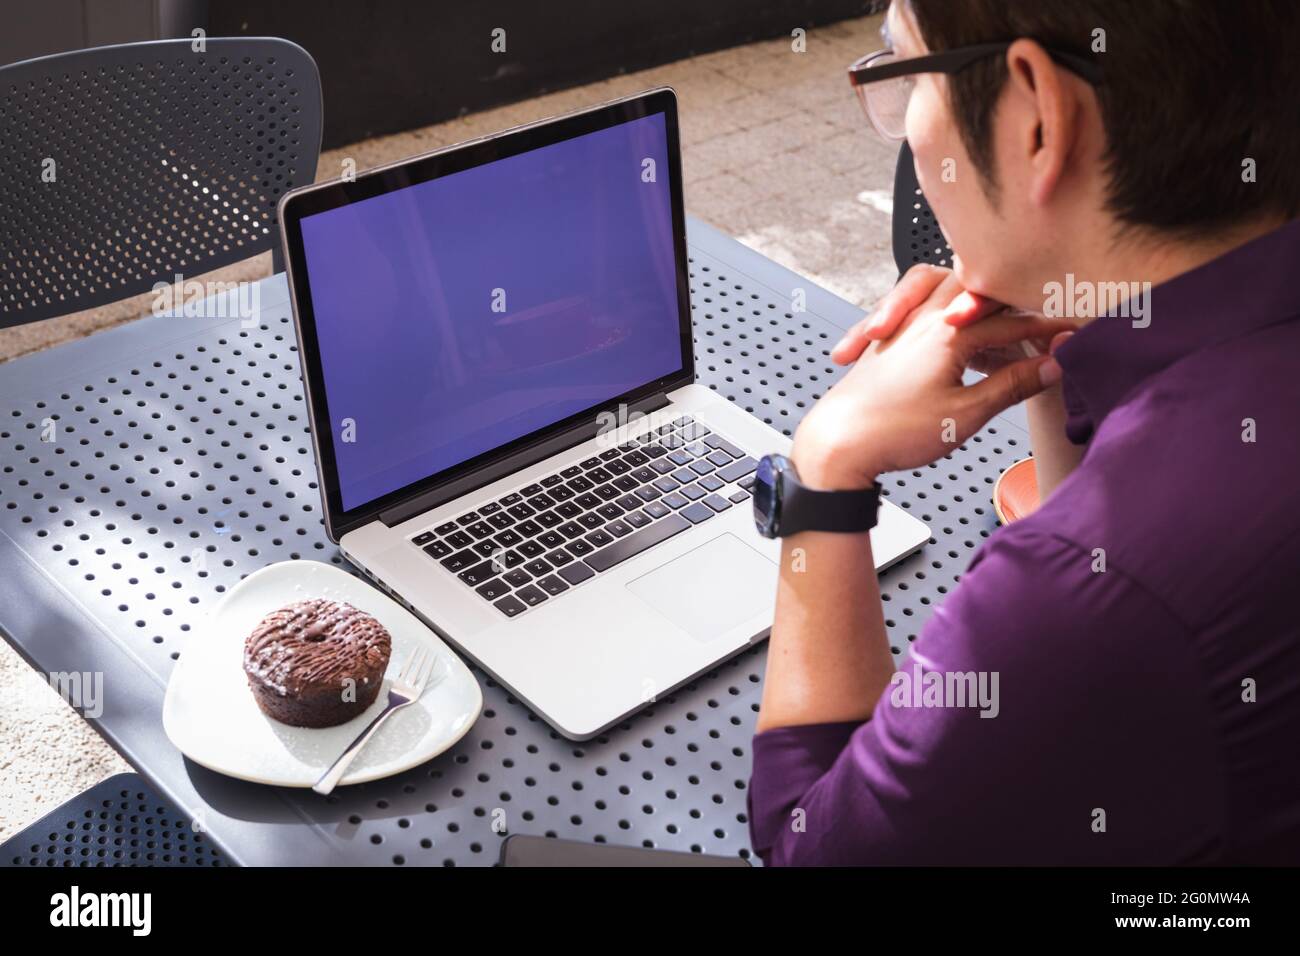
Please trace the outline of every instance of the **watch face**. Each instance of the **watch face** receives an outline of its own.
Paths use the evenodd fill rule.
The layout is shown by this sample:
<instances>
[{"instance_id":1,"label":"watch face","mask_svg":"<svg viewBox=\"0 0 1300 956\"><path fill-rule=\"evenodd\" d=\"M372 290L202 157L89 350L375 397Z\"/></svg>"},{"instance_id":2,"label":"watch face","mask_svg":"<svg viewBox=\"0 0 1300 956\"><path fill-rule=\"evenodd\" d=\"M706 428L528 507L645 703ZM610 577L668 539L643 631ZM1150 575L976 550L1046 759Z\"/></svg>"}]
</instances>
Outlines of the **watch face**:
<instances>
[{"instance_id":1,"label":"watch face","mask_svg":"<svg viewBox=\"0 0 1300 956\"><path fill-rule=\"evenodd\" d=\"M778 456L768 455L760 460L756 469L755 480L751 490L755 523L760 534L766 537L774 537L779 515L779 484L782 459Z\"/></svg>"}]
</instances>

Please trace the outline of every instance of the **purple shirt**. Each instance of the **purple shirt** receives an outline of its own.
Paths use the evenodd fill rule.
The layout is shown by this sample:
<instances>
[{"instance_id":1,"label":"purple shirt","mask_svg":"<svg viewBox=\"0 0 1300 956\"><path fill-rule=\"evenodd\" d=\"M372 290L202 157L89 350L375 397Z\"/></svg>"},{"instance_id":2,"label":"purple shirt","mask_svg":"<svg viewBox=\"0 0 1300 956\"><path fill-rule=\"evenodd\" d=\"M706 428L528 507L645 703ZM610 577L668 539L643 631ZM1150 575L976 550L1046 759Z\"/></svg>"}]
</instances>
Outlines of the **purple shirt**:
<instances>
[{"instance_id":1,"label":"purple shirt","mask_svg":"<svg viewBox=\"0 0 1300 956\"><path fill-rule=\"evenodd\" d=\"M888 688L868 721L774 729L755 737L749 800L752 845L768 864L1171 864L1300 863L1300 421L1300 226L1299 220L1152 290L1148 328L1121 317L1099 317L1059 350L1072 441L1089 443L1082 463L1037 513L995 533L977 553L958 587L928 621L902 671L910 681ZM986 675L986 691L996 687L996 710L951 706L966 673ZM925 706L908 688L933 671L952 690L943 706Z\"/></svg>"}]
</instances>

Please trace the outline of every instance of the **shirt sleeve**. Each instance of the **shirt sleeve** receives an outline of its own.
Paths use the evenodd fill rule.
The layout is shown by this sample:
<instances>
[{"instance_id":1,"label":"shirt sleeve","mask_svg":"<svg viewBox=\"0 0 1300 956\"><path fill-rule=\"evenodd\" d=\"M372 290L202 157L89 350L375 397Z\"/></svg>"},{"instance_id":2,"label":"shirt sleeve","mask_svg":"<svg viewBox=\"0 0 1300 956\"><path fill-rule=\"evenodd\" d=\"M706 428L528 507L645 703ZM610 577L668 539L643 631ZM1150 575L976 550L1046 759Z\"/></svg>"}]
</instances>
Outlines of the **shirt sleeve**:
<instances>
[{"instance_id":1,"label":"shirt sleeve","mask_svg":"<svg viewBox=\"0 0 1300 956\"><path fill-rule=\"evenodd\" d=\"M1123 863L1138 849L1143 859L1177 863L1198 860L1220 839L1223 808L1213 725L1185 628L1162 604L1114 566L1097 571L1091 552L1024 524L1000 531L978 554L958 587L932 616L868 721L860 724L828 724L772 729L755 737L749 799L751 837L755 851L768 865Z\"/></svg>"}]
</instances>

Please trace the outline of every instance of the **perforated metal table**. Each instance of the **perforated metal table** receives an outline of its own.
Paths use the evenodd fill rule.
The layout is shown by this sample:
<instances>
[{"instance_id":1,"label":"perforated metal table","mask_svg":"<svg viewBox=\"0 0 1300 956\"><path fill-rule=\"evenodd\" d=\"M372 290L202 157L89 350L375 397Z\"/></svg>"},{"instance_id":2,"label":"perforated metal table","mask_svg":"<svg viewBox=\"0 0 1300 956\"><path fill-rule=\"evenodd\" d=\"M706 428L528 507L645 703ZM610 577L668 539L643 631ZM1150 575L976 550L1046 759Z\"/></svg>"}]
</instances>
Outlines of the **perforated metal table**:
<instances>
[{"instance_id":1,"label":"perforated metal table","mask_svg":"<svg viewBox=\"0 0 1300 956\"><path fill-rule=\"evenodd\" d=\"M261 286L262 326L243 329L239 319L154 317L0 366L0 631L41 672L103 672L104 710L93 725L235 862L250 864L458 865L495 862L505 832L749 856L745 793L766 648L750 650L591 742L568 742L479 671L486 699L482 718L455 748L425 765L384 781L344 788L329 798L230 780L185 761L162 733L161 704L170 670L202 616L241 577L270 562L302 557L348 566L324 536L285 279L276 275ZM697 367L700 379L787 434L840 373L826 352L860 310L697 220L689 224ZM989 498L999 472L1029 451L1023 419L1013 411L935 465L886 479L888 497L930 524L934 537L925 549L882 576L885 611L894 652L902 659L937 601L953 586L976 546L997 526ZM793 312L794 289L803 289L807 312Z\"/></svg>"}]
</instances>

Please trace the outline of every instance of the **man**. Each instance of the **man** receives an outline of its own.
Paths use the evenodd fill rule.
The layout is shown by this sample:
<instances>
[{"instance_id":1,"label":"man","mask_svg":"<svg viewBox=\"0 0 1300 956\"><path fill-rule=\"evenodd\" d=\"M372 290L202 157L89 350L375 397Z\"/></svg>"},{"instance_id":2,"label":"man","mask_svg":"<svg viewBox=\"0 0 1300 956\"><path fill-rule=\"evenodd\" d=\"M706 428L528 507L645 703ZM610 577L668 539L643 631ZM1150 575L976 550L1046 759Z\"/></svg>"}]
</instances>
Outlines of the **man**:
<instances>
[{"instance_id":1,"label":"man","mask_svg":"<svg viewBox=\"0 0 1300 956\"><path fill-rule=\"evenodd\" d=\"M802 485L817 491L861 492L886 473L936 461L1005 407L1025 399L1043 503L1033 515L994 533L910 649L912 660L895 678L867 533L801 530L786 539L750 788L752 843L767 864L1077 863L1300 863L1300 627L1294 598L1300 557L1300 163L1300 67L1290 47L1300 32L1297 4L1106 0L895 0L886 17L887 55L854 65L855 80L878 130L910 141L919 180L956 255L954 271L919 266L831 354L852 367L800 424L790 459ZM965 679L998 692L995 707L943 696ZM993 369L979 385L961 386L964 367ZM910 682L941 688L921 707Z\"/></svg>"}]
</instances>

